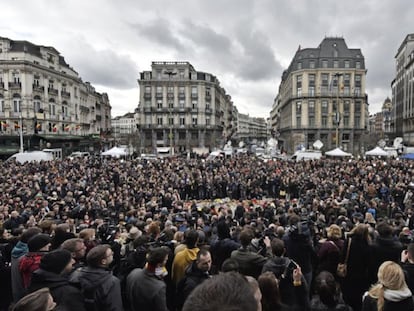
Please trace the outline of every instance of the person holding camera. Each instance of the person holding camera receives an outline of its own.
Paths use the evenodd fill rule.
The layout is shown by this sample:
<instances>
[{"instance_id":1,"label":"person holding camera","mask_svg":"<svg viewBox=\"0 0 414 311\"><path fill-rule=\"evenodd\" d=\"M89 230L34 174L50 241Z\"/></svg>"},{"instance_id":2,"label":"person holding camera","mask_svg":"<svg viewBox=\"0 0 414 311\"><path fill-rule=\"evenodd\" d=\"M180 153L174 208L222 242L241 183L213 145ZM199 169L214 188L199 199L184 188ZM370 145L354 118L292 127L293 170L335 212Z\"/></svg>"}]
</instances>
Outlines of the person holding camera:
<instances>
[{"instance_id":1,"label":"person holding camera","mask_svg":"<svg viewBox=\"0 0 414 311\"><path fill-rule=\"evenodd\" d=\"M298 281L294 279L294 271L300 267L292 260L288 257L286 257L286 250L284 241L278 238L274 238L271 242L271 248L273 257L268 259L264 265L261 273L272 272L278 281L278 285L280 293L280 297L281 303L291 306L301 306L305 307L309 305L308 294L308 287L305 279L302 274Z\"/></svg>"},{"instance_id":2,"label":"person holding camera","mask_svg":"<svg viewBox=\"0 0 414 311\"><path fill-rule=\"evenodd\" d=\"M239 237L241 243L241 247L231 253L231 258L238 262L239 266L239 272L244 275L253 277L257 279L261 272L264 264L267 260L268 257L271 257L271 243L270 239L266 236L263 240L266 247L266 257L259 254L250 250L249 247L252 241L254 234L251 229L243 229Z\"/></svg>"}]
</instances>

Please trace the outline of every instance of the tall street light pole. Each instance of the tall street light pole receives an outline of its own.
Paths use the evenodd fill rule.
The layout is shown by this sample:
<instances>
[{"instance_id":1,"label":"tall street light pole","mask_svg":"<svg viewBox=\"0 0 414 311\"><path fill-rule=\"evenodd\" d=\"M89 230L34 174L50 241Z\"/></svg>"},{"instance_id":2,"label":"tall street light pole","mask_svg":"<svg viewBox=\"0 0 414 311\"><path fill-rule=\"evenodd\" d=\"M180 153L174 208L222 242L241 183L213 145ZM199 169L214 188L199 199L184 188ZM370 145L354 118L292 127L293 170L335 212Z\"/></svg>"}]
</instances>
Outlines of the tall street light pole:
<instances>
[{"instance_id":1,"label":"tall street light pole","mask_svg":"<svg viewBox=\"0 0 414 311\"><path fill-rule=\"evenodd\" d=\"M19 128L20 144L20 152L22 153L24 152L23 135L23 121L22 114L20 114L19 117Z\"/></svg>"}]
</instances>

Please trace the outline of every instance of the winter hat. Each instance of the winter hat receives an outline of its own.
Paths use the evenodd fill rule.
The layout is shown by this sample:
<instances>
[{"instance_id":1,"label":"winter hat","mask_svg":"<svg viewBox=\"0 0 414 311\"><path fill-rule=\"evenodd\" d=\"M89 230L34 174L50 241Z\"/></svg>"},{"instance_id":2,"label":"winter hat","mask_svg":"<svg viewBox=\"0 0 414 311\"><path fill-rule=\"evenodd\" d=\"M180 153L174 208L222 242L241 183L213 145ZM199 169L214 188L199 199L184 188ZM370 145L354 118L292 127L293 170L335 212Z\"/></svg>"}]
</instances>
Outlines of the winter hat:
<instances>
[{"instance_id":1,"label":"winter hat","mask_svg":"<svg viewBox=\"0 0 414 311\"><path fill-rule=\"evenodd\" d=\"M48 253L43 256L40 262L40 268L44 270L58 274L60 274L69 263L72 259L71 254L68 250L64 249L59 249Z\"/></svg>"},{"instance_id":2,"label":"winter hat","mask_svg":"<svg viewBox=\"0 0 414 311\"><path fill-rule=\"evenodd\" d=\"M34 252L38 251L45 246L49 244L51 240L49 235L45 234L38 234L29 239L28 243L29 252Z\"/></svg>"}]
</instances>

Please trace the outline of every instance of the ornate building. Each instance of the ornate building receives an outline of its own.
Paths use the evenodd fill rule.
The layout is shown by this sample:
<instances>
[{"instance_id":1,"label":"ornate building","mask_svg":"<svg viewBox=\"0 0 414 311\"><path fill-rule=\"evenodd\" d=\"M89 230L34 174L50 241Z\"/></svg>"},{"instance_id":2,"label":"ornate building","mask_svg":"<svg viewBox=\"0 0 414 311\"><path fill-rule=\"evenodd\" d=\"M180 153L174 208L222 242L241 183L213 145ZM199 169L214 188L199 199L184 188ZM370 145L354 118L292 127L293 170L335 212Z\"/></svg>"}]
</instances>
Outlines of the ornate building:
<instances>
[{"instance_id":1,"label":"ornate building","mask_svg":"<svg viewBox=\"0 0 414 311\"><path fill-rule=\"evenodd\" d=\"M140 89L140 99L136 114L139 126L140 152L154 152L157 147L172 148L175 152L192 151L199 149L212 149L216 147L222 147L227 140L231 139L235 129L232 123L233 113L233 104L231 98L220 85L219 81L213 74L198 71L188 62L152 62L151 71L142 72L138 81Z\"/></svg>"},{"instance_id":2,"label":"ornate building","mask_svg":"<svg viewBox=\"0 0 414 311\"><path fill-rule=\"evenodd\" d=\"M396 70L395 77L391 84L392 90L392 118L394 118L395 137L403 137L404 143L405 145L414 146L414 34L408 34L400 46L395 57L396 65Z\"/></svg>"},{"instance_id":3,"label":"ornate building","mask_svg":"<svg viewBox=\"0 0 414 311\"><path fill-rule=\"evenodd\" d=\"M18 150L20 133L23 134L25 150L44 148L48 146L64 148L64 154L70 153L72 149L87 148L89 152L94 146L99 149L100 135L106 133L111 127L111 107L106 93L98 94L89 82L83 82L76 71L68 65L58 51L52 47L35 45L27 41L17 41L6 38L0 37L0 145L6 153L12 153Z\"/></svg>"},{"instance_id":4,"label":"ornate building","mask_svg":"<svg viewBox=\"0 0 414 311\"><path fill-rule=\"evenodd\" d=\"M300 145L311 147L316 140L322 140L325 151L338 146L349 152L356 153L362 152L364 147L360 139L363 134L367 133L368 125L368 104L365 92L365 80L366 72L364 58L360 49L352 49L348 48L343 38L325 38L317 48L298 49L288 69L284 71L278 93L274 102L271 115L271 123L277 125L277 129L271 129L279 135L278 139L283 149L290 153L294 152Z\"/></svg>"}]
</instances>

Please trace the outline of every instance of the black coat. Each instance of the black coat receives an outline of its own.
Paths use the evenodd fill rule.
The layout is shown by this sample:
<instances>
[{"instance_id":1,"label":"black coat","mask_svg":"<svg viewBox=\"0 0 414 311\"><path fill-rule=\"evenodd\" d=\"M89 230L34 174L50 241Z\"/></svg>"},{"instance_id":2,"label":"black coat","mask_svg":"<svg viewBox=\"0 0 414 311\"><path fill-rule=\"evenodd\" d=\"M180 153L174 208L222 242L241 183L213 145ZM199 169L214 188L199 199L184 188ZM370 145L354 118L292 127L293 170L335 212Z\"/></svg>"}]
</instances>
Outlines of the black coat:
<instances>
[{"instance_id":1,"label":"black coat","mask_svg":"<svg viewBox=\"0 0 414 311\"><path fill-rule=\"evenodd\" d=\"M350 305L355 310L360 310L362 302L361 298L368 289L371 284L367 281L367 271L369 259L369 245L366 240L358 236L351 236L352 242L351 241L349 256L347 264L348 270L345 278L341 280L341 288L345 302ZM346 255L348 244L350 240L348 239L344 245L341 258L343 263Z\"/></svg>"},{"instance_id":2,"label":"black coat","mask_svg":"<svg viewBox=\"0 0 414 311\"><path fill-rule=\"evenodd\" d=\"M80 287L82 291L94 292L94 300L98 305L100 311L123 311L121 291L120 283L119 279L113 276L112 272L102 268L84 267L72 273L70 281L76 284Z\"/></svg>"},{"instance_id":3,"label":"black coat","mask_svg":"<svg viewBox=\"0 0 414 311\"><path fill-rule=\"evenodd\" d=\"M262 273L269 271L273 273L279 281L279 287L281 299L281 303L291 306L297 306L303 309L307 309L309 305L308 292L308 288L305 280L302 275L302 286L293 286L293 270L297 268L290 259L286 257L274 257L267 260L262 269Z\"/></svg>"},{"instance_id":4,"label":"black coat","mask_svg":"<svg viewBox=\"0 0 414 311\"><path fill-rule=\"evenodd\" d=\"M370 246L369 251L368 276L368 279L372 285L377 282L377 275L378 269L383 262L388 261L393 261L397 263L399 262L403 246L400 242L392 237L388 238L378 237L372 245Z\"/></svg>"},{"instance_id":5,"label":"black coat","mask_svg":"<svg viewBox=\"0 0 414 311\"><path fill-rule=\"evenodd\" d=\"M303 274L306 274L312 272L312 264L316 257L316 253L313 247L310 235L310 232L308 228L305 229L308 230L300 234L296 232L290 232L283 237L288 257L295 261L301 268Z\"/></svg>"},{"instance_id":6,"label":"black coat","mask_svg":"<svg viewBox=\"0 0 414 311\"><path fill-rule=\"evenodd\" d=\"M41 269L37 269L32 275L31 284L29 288L29 293L45 287L49 288L52 296L54 300L59 306L63 310L72 310L81 311L86 310L84 303L84 298L80 290L72 284L71 284L67 278L61 275Z\"/></svg>"},{"instance_id":7,"label":"black coat","mask_svg":"<svg viewBox=\"0 0 414 311\"><path fill-rule=\"evenodd\" d=\"M221 270L221 267L223 263L226 259L230 258L232 252L240 247L240 244L228 238L224 238L226 239L219 239L211 243L210 249L209 250L211 254L212 258L212 262L216 268L217 271Z\"/></svg>"},{"instance_id":8,"label":"black coat","mask_svg":"<svg viewBox=\"0 0 414 311\"><path fill-rule=\"evenodd\" d=\"M403 270L405 275L405 279L408 287L411 291L413 294L414 292L414 264L407 262L405 263L401 263L401 266Z\"/></svg>"},{"instance_id":9,"label":"black coat","mask_svg":"<svg viewBox=\"0 0 414 311\"><path fill-rule=\"evenodd\" d=\"M411 296L407 297L406 295L400 295L402 296L398 299L394 298L394 299L393 301L387 299L385 295L383 311L410 311L414 310L414 306L413 297ZM369 295L365 295L367 296L364 296L363 301L362 311L377 311L377 299L374 298ZM397 295L394 292L394 297Z\"/></svg>"},{"instance_id":10,"label":"black coat","mask_svg":"<svg viewBox=\"0 0 414 311\"><path fill-rule=\"evenodd\" d=\"M331 306L329 307L323 303L320 299L319 295L315 295L314 297L313 295L310 305L310 310L313 311L352 311L352 309L349 305L345 304L341 297L340 299L339 297L335 306Z\"/></svg>"},{"instance_id":11,"label":"black coat","mask_svg":"<svg viewBox=\"0 0 414 311\"><path fill-rule=\"evenodd\" d=\"M192 291L199 285L206 280L210 278L210 274L199 269L195 261L187 268L185 277L178 283L177 288L177 301L176 305L179 310L181 309L185 301Z\"/></svg>"}]
</instances>

